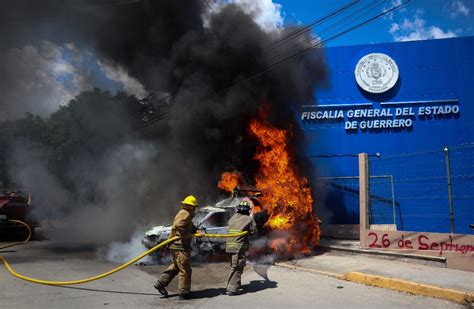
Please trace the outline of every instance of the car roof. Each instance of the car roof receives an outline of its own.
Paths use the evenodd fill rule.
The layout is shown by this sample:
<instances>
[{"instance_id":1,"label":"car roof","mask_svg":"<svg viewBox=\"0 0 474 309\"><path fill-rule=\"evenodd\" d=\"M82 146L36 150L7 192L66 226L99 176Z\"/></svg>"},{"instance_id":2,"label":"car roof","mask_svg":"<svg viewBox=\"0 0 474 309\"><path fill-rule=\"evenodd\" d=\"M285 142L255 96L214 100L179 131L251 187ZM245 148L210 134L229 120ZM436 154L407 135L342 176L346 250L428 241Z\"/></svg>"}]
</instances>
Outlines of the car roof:
<instances>
[{"instance_id":1,"label":"car roof","mask_svg":"<svg viewBox=\"0 0 474 309\"><path fill-rule=\"evenodd\" d=\"M206 206L201 208L197 211L202 212L226 212L234 207L220 207Z\"/></svg>"}]
</instances>

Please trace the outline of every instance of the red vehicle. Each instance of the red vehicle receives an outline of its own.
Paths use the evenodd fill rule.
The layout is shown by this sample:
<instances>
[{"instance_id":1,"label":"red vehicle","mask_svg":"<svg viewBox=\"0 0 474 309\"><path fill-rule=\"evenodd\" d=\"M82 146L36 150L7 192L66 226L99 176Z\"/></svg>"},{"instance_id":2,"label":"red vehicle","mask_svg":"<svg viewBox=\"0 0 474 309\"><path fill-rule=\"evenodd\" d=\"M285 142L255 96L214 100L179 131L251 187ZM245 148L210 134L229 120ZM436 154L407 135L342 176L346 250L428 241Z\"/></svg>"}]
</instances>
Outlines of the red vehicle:
<instances>
[{"instance_id":1,"label":"red vehicle","mask_svg":"<svg viewBox=\"0 0 474 309\"><path fill-rule=\"evenodd\" d=\"M12 191L6 190L2 190L0 193L0 219L3 219L3 224L0 224L0 233L3 234L6 229L10 229L20 227L24 228L21 224L13 223L6 220L17 220L22 221L26 223L30 226L32 233L36 227L40 226L33 212L34 208L31 204L31 195L27 192L23 190L18 190Z\"/></svg>"}]
</instances>

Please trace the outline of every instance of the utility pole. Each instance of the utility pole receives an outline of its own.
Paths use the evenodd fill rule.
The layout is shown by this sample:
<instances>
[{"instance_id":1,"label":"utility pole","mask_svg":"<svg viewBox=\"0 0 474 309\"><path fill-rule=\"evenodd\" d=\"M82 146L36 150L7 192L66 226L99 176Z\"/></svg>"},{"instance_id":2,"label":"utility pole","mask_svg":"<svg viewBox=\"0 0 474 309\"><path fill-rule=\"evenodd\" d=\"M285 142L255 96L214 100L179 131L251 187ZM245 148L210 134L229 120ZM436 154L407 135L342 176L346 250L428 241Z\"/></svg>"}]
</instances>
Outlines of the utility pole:
<instances>
[{"instance_id":1,"label":"utility pole","mask_svg":"<svg viewBox=\"0 0 474 309\"><path fill-rule=\"evenodd\" d=\"M450 232L454 234L454 216L453 205L452 188L451 175L450 166L449 149L447 145L444 149L446 165L447 179L448 191L448 195L450 214Z\"/></svg>"}]
</instances>

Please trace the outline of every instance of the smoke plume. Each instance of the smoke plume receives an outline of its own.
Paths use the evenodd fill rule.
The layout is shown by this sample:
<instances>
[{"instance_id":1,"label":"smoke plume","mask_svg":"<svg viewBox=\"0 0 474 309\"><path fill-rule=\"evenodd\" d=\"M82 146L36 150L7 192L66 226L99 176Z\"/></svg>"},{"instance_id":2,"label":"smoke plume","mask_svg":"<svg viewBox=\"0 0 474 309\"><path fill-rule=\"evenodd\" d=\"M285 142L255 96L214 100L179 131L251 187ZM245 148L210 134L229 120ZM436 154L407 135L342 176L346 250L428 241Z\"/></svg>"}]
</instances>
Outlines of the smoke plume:
<instances>
[{"instance_id":1,"label":"smoke plume","mask_svg":"<svg viewBox=\"0 0 474 309\"><path fill-rule=\"evenodd\" d=\"M126 239L138 225L165 223L177 209L179 201L188 194L196 195L203 205L216 200L216 183L224 170L237 169L250 179L256 167L252 158L256 146L246 130L247 123L264 109L271 125L287 129L292 128L295 133L294 152L302 145L293 115L297 105L313 102L315 86L325 77L326 71L322 51L316 50L293 58L268 71L283 50L272 47L272 42L295 29L284 29L280 23L274 27L262 27L261 15L252 1L220 2L212 12L204 0L174 1L61 1L57 0L31 1L22 0L0 4L0 54L21 53L24 49L47 41L56 46L71 44L81 52L92 51L109 77L129 85L128 90L140 95L150 92L170 94L172 98L161 103L169 112L165 118L151 125L136 126L137 113L112 119L107 112L85 114L84 122L89 125L90 139L83 143L101 151L91 153L78 145L73 153L65 154L60 172L51 170L47 161L47 149L25 144L16 147L12 153L15 160L10 173L17 182L32 190L46 217L60 214L68 222L75 239L98 243ZM25 77L36 64L24 62L25 67L10 75L10 81L0 83L0 90ZM285 54L303 49L313 41L309 35L286 46ZM25 108L10 104L10 99L0 98L1 109L17 115ZM49 106L42 113L31 103L25 104L33 113L49 114L60 102L47 99ZM42 102L40 95L25 92L25 102ZM0 58L2 65L22 57L13 55ZM115 140L106 146L99 136L109 131L104 140ZM97 76L89 79L95 87ZM44 53L36 51L36 55L47 57ZM36 82L42 78L32 77Z\"/></svg>"}]
</instances>

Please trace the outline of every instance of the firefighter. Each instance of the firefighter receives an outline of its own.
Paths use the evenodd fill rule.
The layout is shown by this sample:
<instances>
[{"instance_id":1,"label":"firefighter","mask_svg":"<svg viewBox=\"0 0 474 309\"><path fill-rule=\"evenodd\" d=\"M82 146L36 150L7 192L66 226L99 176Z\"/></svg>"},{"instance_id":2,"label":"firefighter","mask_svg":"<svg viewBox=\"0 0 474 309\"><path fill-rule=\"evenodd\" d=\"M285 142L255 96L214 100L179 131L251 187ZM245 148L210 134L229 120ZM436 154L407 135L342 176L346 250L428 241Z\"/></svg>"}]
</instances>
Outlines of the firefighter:
<instances>
[{"instance_id":1,"label":"firefighter","mask_svg":"<svg viewBox=\"0 0 474 309\"><path fill-rule=\"evenodd\" d=\"M191 195L185 198L181 203L181 209L174 218L170 238L176 236L182 237L180 239L172 243L169 247L172 259L172 263L161 275L154 286L162 295L167 296L168 294L166 288L176 275L179 275L179 280L178 284L179 296L181 300L190 298L191 276L192 271L191 266L191 241L193 236L197 229L193 224L192 220L195 215L195 212L198 206L197 199Z\"/></svg>"},{"instance_id":2,"label":"firefighter","mask_svg":"<svg viewBox=\"0 0 474 309\"><path fill-rule=\"evenodd\" d=\"M240 294L241 284L241 278L246 262L246 257L245 255L249 247L249 235L255 234L257 230L255 221L250 215L250 204L246 201L242 201L237 207L237 212L230 219L228 225L228 233L239 233L244 231L248 231L248 234L242 236L227 238L226 243L226 252L228 255L230 262L230 272L226 289L227 291L227 295L231 296Z\"/></svg>"}]
</instances>

